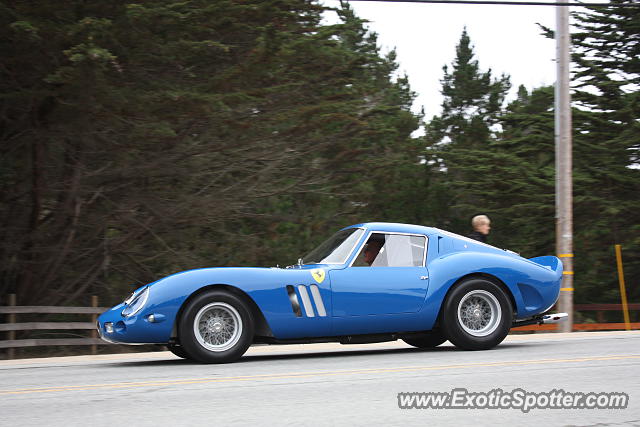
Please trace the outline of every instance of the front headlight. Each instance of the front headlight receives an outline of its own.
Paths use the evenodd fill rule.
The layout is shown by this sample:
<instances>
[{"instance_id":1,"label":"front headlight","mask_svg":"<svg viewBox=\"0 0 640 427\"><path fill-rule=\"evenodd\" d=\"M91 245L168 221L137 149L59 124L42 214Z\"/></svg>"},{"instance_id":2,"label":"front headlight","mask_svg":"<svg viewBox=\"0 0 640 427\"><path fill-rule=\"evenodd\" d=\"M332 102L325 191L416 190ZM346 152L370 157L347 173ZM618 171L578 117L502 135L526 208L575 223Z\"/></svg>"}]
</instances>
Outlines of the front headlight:
<instances>
[{"instance_id":1,"label":"front headlight","mask_svg":"<svg viewBox=\"0 0 640 427\"><path fill-rule=\"evenodd\" d=\"M146 287L139 292L132 295L124 302L126 306L121 313L123 317L128 317L132 316L136 314L143 308L146 303L148 299L149 293L149 287Z\"/></svg>"}]
</instances>

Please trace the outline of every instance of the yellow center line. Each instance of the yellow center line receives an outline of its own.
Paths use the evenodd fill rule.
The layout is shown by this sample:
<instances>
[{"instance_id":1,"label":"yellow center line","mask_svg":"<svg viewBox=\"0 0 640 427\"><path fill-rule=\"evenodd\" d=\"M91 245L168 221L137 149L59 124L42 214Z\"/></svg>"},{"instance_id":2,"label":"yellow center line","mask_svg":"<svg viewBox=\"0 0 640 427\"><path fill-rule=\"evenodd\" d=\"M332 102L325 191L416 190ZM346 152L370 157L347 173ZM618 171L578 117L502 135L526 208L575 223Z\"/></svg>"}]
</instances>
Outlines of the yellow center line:
<instances>
[{"instance_id":1,"label":"yellow center line","mask_svg":"<svg viewBox=\"0 0 640 427\"><path fill-rule=\"evenodd\" d=\"M597 361L619 360L640 359L640 355L615 355L613 356L589 357L570 359L548 359L483 363L425 366L415 366L392 368L380 368L334 371L305 372L276 374L263 374L215 378L199 378L183 380L150 381L142 382L129 382L105 384L81 385L75 386L71 385L45 388L30 388L10 390L0 390L0 395L4 395L72 391L84 391L94 389L108 389L176 385L200 384L271 379L282 379L350 375L360 374L383 373L414 372L436 370L463 369L477 367L492 367L519 366L537 364L564 363L573 363Z\"/></svg>"}]
</instances>

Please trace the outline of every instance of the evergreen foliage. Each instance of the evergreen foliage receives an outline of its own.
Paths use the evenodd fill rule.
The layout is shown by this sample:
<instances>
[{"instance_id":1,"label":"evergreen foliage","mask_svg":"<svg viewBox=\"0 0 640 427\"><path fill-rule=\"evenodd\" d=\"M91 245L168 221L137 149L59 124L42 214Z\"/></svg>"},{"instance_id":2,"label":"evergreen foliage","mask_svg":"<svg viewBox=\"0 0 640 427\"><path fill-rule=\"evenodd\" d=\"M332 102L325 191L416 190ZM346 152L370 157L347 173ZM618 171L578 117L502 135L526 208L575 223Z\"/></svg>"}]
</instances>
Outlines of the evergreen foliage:
<instances>
[{"instance_id":1,"label":"evergreen foliage","mask_svg":"<svg viewBox=\"0 0 640 427\"><path fill-rule=\"evenodd\" d=\"M576 279L580 279L576 297L580 301L620 301L615 271L613 245L622 244L629 298L638 300L640 294L640 180L640 9L617 6L630 1L613 0L608 8L595 8L574 15L578 31L572 35L574 47L573 61L576 65L574 102L577 107L574 111L574 171L575 188L574 219L576 226Z\"/></svg>"},{"instance_id":2,"label":"evergreen foliage","mask_svg":"<svg viewBox=\"0 0 640 427\"><path fill-rule=\"evenodd\" d=\"M308 0L193 2L71 2L63 8L59 2L13 3L2 4L1 133L2 148L0 209L2 213L0 293L16 291L22 305L45 300L50 304L73 303L89 293L99 293L112 302L135 287L168 273L203 266L289 263L327 234L327 229L350 222L339 212L356 210L347 204L347 194L358 192L364 206L374 191L366 172L382 158L389 169L405 154L396 144L405 144L419 121L409 110L413 96L405 79L391 79L396 67L393 56L381 57L373 36L366 36L362 24L347 6L338 9L344 22L334 26L320 26L323 8ZM280 242L263 248L257 242L266 237Z\"/></svg>"},{"instance_id":3,"label":"evergreen foliage","mask_svg":"<svg viewBox=\"0 0 640 427\"><path fill-rule=\"evenodd\" d=\"M410 112L414 96L406 76L399 75L394 51L382 54L376 37L346 3L332 10L340 19L335 25L320 24L327 8L312 0L127 2L81 1L0 2L0 295L17 291L19 304L88 304L88 294L100 294L102 304L116 303L133 288L169 273L206 266L291 264L339 227L368 220L425 224L467 235L471 216L485 212L493 219L489 242L530 257L554 253L555 189L553 87L519 88L517 98L505 106L511 79L482 70L466 30L462 33L452 65L443 67L442 112L425 123L425 137L411 137L423 117ZM640 91L640 16L637 8L618 8L616 0L610 6L576 14L574 101L574 227L576 303L619 301L613 245L622 243L630 302L640 300Z\"/></svg>"},{"instance_id":4,"label":"evergreen foliage","mask_svg":"<svg viewBox=\"0 0 640 427\"><path fill-rule=\"evenodd\" d=\"M431 120L426 127L425 143L427 148L425 157L429 183L439 204L433 208L445 214L436 223L441 226L466 234L470 219L478 209L488 209L486 202L488 198L484 193L485 175L492 175L492 165L489 152L491 145L497 141L497 129L505 97L510 87L509 76L503 75L498 79L493 78L490 70L482 72L475 56L469 35L465 29L456 48L456 55L450 72L448 66L443 66L442 92L443 98L442 113Z\"/></svg>"},{"instance_id":5,"label":"evergreen foliage","mask_svg":"<svg viewBox=\"0 0 640 427\"><path fill-rule=\"evenodd\" d=\"M555 252L555 199L554 98L553 87L541 87L529 93L525 87L519 87L517 99L504 108L501 103L509 86L507 77L493 81L478 68L466 30L462 35L451 71L445 66L443 79L444 111L427 125L425 170L430 179L425 182L425 192L442 196L428 202L446 215L435 224L463 234L467 232L471 215L487 213L494 220L489 242L497 246L512 249L527 257ZM574 35L576 65L573 122L574 243L576 303L620 302L613 249L618 242L623 245L628 292L632 301L639 298L638 234L640 221L640 169L638 164L639 130L638 99L638 10L612 7L605 10L599 8L576 16L580 32Z\"/></svg>"}]
</instances>

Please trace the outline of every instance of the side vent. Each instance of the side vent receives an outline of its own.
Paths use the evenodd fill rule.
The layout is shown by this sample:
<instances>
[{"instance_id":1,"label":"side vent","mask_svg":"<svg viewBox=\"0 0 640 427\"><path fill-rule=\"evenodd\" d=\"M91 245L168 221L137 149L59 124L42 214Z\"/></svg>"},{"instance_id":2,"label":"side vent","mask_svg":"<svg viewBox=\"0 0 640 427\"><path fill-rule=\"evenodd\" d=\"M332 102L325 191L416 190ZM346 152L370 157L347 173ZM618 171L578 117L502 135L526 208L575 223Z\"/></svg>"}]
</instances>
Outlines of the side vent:
<instances>
[{"instance_id":1,"label":"side vent","mask_svg":"<svg viewBox=\"0 0 640 427\"><path fill-rule=\"evenodd\" d=\"M315 315L313 307L307 291L306 286L302 285L298 285L298 290L300 293L302 301L307 317L315 317Z\"/></svg>"},{"instance_id":2,"label":"side vent","mask_svg":"<svg viewBox=\"0 0 640 427\"><path fill-rule=\"evenodd\" d=\"M322 317L326 316L326 312L321 295L319 289L317 285L310 285L310 290L312 295L317 309L318 315Z\"/></svg>"},{"instance_id":3,"label":"side vent","mask_svg":"<svg viewBox=\"0 0 640 427\"><path fill-rule=\"evenodd\" d=\"M297 317L301 317L302 315L300 306L298 300L297 295L293 286L291 285L287 285L286 287L289 299L291 303L293 312Z\"/></svg>"},{"instance_id":4,"label":"side vent","mask_svg":"<svg viewBox=\"0 0 640 427\"><path fill-rule=\"evenodd\" d=\"M522 296L525 307L526 310L531 311L537 310L542 308L543 299L538 290L534 287L530 285L522 283L517 283L518 288Z\"/></svg>"},{"instance_id":5,"label":"side vent","mask_svg":"<svg viewBox=\"0 0 640 427\"><path fill-rule=\"evenodd\" d=\"M327 317L326 309L324 305L320 291L317 285L301 285L303 284L295 286L289 285L286 286L287 293L294 313L298 317L302 317L302 307L304 308L305 316L311 318L316 316L316 311L318 316L323 317ZM302 304L299 303L301 299Z\"/></svg>"}]
</instances>

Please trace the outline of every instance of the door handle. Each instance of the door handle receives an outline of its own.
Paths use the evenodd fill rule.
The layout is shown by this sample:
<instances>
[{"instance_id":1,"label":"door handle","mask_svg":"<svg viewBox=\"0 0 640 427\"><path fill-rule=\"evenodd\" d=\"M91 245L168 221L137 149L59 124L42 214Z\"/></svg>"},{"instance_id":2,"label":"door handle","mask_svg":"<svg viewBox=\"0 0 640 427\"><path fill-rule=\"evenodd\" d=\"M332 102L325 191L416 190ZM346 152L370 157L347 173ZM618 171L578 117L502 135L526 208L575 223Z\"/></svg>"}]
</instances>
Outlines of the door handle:
<instances>
[{"instance_id":1,"label":"door handle","mask_svg":"<svg viewBox=\"0 0 640 427\"><path fill-rule=\"evenodd\" d=\"M420 280L428 280L429 278L429 276L420 276Z\"/></svg>"}]
</instances>

